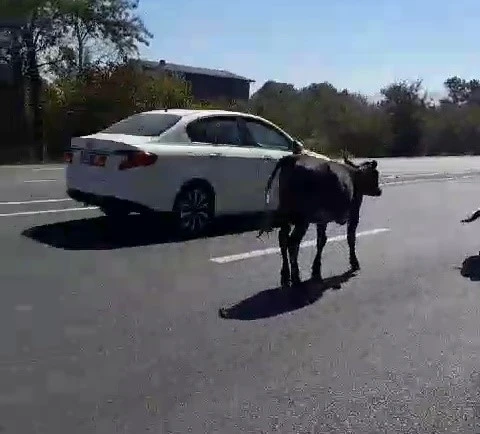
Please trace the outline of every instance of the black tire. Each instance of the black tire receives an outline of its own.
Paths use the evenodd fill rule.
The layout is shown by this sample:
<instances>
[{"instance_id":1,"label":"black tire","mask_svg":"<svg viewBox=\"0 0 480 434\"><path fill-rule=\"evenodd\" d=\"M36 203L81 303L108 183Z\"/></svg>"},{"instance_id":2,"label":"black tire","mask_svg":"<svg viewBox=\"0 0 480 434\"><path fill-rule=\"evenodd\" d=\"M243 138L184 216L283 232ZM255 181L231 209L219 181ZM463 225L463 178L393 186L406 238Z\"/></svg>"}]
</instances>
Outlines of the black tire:
<instances>
[{"instance_id":1,"label":"black tire","mask_svg":"<svg viewBox=\"0 0 480 434\"><path fill-rule=\"evenodd\" d=\"M99 207L102 212L108 217L110 217L119 218L128 216L130 214L130 210L126 207L119 205L114 205L108 204L110 205L104 205Z\"/></svg>"},{"instance_id":2,"label":"black tire","mask_svg":"<svg viewBox=\"0 0 480 434\"><path fill-rule=\"evenodd\" d=\"M176 197L173 209L176 229L184 236L197 236L204 233L211 224L214 218L214 194L211 188L203 183L199 183L195 182L183 187Z\"/></svg>"}]
</instances>

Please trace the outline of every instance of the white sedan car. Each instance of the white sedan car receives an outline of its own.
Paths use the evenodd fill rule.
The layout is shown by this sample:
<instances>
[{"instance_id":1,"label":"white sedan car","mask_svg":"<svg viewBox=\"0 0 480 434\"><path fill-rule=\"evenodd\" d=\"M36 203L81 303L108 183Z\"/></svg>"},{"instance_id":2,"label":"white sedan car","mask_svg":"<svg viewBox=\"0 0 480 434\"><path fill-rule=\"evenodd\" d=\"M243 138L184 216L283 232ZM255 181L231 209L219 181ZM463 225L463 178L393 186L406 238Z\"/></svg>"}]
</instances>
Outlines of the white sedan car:
<instances>
[{"instance_id":1,"label":"white sedan car","mask_svg":"<svg viewBox=\"0 0 480 434\"><path fill-rule=\"evenodd\" d=\"M133 212L173 212L177 226L183 233L193 235L202 232L215 216L260 212L265 211L264 190L268 179L277 161L283 156L291 153L299 143L276 125L260 117L249 114L229 111L168 109L135 114L95 134L71 139L71 148L65 153L67 193L70 197L87 205L97 205L107 216L121 216ZM274 184L271 201L267 209L276 209L278 185ZM316 153L321 158L328 158Z\"/></svg>"}]
</instances>

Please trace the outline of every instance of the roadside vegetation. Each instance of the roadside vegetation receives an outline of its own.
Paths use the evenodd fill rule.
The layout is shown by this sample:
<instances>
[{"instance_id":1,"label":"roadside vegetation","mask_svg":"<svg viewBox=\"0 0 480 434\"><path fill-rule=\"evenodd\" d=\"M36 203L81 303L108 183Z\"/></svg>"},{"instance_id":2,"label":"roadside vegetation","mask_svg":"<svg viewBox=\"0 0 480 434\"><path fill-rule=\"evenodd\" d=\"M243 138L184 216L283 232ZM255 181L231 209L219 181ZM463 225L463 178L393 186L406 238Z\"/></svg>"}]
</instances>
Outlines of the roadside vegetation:
<instances>
[{"instance_id":1,"label":"roadside vegetation","mask_svg":"<svg viewBox=\"0 0 480 434\"><path fill-rule=\"evenodd\" d=\"M187 83L175 78L147 75L130 67L129 59L138 57L138 47L149 43L152 37L138 16L138 0L0 0L0 16L13 18L22 24L12 30L14 44L0 55L13 64L16 87L1 90L4 101L13 101L4 112L0 133L5 139L0 146L0 162L9 162L60 158L71 137L94 132L130 114L154 108L195 107L225 108L251 112L275 122L310 148L329 155L336 155L345 150L357 157L361 157L480 154L480 81L453 77L445 80L446 99L434 102L420 81L399 81L381 89L382 100L375 102L369 101L366 96L339 89L326 82L315 83L300 89L286 83L267 82L246 102L221 101L206 103L193 100Z\"/></svg>"}]
</instances>

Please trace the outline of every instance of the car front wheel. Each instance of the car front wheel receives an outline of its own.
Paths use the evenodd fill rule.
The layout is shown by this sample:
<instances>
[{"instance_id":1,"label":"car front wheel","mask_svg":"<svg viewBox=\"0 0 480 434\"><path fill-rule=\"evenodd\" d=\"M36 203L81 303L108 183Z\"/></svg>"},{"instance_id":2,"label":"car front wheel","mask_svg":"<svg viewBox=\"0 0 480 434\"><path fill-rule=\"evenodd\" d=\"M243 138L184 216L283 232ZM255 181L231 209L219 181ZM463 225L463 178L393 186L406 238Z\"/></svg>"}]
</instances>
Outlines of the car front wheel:
<instances>
[{"instance_id":1,"label":"car front wheel","mask_svg":"<svg viewBox=\"0 0 480 434\"><path fill-rule=\"evenodd\" d=\"M191 236L196 236L204 233L211 223L214 216L214 195L212 191L204 185L199 183L190 185L183 188L179 193L175 201L174 210L176 225L182 235Z\"/></svg>"}]
</instances>

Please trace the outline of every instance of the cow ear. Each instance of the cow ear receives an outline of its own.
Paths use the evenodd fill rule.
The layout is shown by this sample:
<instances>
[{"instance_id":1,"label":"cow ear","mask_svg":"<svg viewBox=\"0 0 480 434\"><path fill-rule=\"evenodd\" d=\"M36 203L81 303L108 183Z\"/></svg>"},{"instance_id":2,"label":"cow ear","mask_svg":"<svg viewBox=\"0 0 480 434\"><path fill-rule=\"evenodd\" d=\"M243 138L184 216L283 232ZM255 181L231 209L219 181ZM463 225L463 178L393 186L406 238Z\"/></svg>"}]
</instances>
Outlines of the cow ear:
<instances>
[{"instance_id":1,"label":"cow ear","mask_svg":"<svg viewBox=\"0 0 480 434\"><path fill-rule=\"evenodd\" d=\"M376 160L372 160L371 165L373 169L376 169L378 164Z\"/></svg>"}]
</instances>

